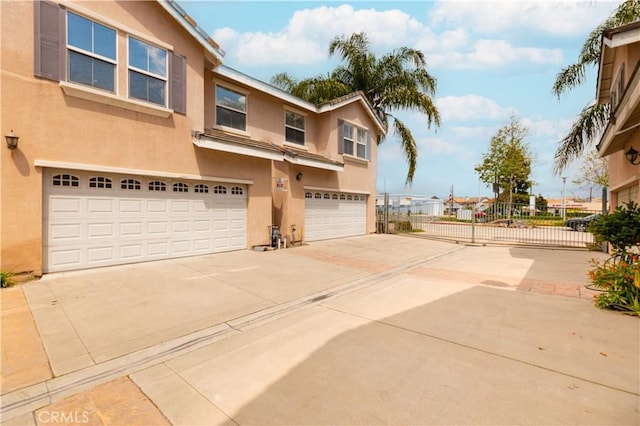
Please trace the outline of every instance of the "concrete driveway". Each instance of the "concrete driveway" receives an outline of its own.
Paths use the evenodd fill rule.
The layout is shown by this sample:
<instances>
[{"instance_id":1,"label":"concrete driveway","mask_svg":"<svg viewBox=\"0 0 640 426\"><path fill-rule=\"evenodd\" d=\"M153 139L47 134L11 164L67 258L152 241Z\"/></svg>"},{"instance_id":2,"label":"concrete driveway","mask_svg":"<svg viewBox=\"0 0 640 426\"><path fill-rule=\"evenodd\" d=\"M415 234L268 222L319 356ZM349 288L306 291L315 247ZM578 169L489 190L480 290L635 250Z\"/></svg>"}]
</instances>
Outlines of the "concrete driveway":
<instances>
[{"instance_id":1,"label":"concrete driveway","mask_svg":"<svg viewBox=\"0 0 640 426\"><path fill-rule=\"evenodd\" d=\"M50 423L52 413L62 413L97 424L433 424L454 423L481 424L637 424L640 417L639 319L596 309L591 302L592 293L585 289L588 261L603 254L583 251L466 246L401 236L375 235L314 243L300 248L267 252L238 252L48 276L23 287L55 378L3 395L3 424Z\"/></svg>"}]
</instances>

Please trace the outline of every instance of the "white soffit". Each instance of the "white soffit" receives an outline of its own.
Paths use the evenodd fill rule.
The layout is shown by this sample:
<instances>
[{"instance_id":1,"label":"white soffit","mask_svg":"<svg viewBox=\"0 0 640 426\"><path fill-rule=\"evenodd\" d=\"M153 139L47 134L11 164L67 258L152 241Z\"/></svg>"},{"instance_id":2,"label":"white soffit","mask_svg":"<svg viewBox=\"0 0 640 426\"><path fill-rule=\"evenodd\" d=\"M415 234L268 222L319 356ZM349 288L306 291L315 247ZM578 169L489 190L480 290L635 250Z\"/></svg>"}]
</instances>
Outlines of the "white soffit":
<instances>
[{"instance_id":1,"label":"white soffit","mask_svg":"<svg viewBox=\"0 0 640 426\"><path fill-rule=\"evenodd\" d=\"M284 159L289 162L293 164L334 171L344 171L344 165L336 163L330 163L302 157L296 156L292 156L285 154Z\"/></svg>"},{"instance_id":2,"label":"white soffit","mask_svg":"<svg viewBox=\"0 0 640 426\"><path fill-rule=\"evenodd\" d=\"M206 140L194 138L193 140L193 144L201 148L209 149L226 152L242 155L278 161L283 161L283 154L278 152L260 149L256 147L242 145L238 145L226 142L208 139Z\"/></svg>"}]
</instances>

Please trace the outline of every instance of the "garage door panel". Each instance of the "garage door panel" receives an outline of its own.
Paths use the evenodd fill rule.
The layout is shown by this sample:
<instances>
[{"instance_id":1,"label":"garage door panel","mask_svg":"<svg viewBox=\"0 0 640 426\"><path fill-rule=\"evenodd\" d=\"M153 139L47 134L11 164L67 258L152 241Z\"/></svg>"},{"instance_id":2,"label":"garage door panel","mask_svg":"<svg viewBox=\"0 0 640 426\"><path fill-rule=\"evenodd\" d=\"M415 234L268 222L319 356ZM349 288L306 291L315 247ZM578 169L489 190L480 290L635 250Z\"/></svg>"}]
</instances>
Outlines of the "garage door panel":
<instances>
[{"instance_id":1,"label":"garage door panel","mask_svg":"<svg viewBox=\"0 0 640 426\"><path fill-rule=\"evenodd\" d=\"M95 266L119 264L241 249L246 249L246 187L226 185L227 194L218 194L210 190L217 184L212 183L205 184L162 179L169 191L162 191L159 179L100 173L115 184L110 188L96 187L95 173L48 170L44 173L43 228L44 272L50 272L77 269ZM71 175L78 178L78 185L68 186L54 185L56 174ZM172 192L173 187L183 190L187 188L191 192ZM121 188L122 181L127 182L127 189Z\"/></svg>"},{"instance_id":2,"label":"garage door panel","mask_svg":"<svg viewBox=\"0 0 640 426\"><path fill-rule=\"evenodd\" d=\"M81 265L81 252L80 248L71 248L63 250L53 250L50 254L50 258L52 263L56 265L75 266Z\"/></svg>"},{"instance_id":3,"label":"garage door panel","mask_svg":"<svg viewBox=\"0 0 640 426\"><path fill-rule=\"evenodd\" d=\"M126 222L120 223L120 230L119 235L122 237L142 237L144 234L144 226L143 222L139 221L140 222Z\"/></svg>"},{"instance_id":4,"label":"garage door panel","mask_svg":"<svg viewBox=\"0 0 640 426\"><path fill-rule=\"evenodd\" d=\"M168 235L169 225L170 224L166 221L156 221L152 222L148 222L148 234L151 235L155 236Z\"/></svg>"},{"instance_id":5,"label":"garage door panel","mask_svg":"<svg viewBox=\"0 0 640 426\"><path fill-rule=\"evenodd\" d=\"M177 254L178 255L186 253L189 253L191 250L191 241L189 240L185 240L181 241L173 241L172 246L172 250L173 254Z\"/></svg>"},{"instance_id":6,"label":"garage door panel","mask_svg":"<svg viewBox=\"0 0 640 426\"><path fill-rule=\"evenodd\" d=\"M127 199L120 199L118 205L119 203L119 214L127 214L136 213L140 214L143 213L143 200Z\"/></svg>"},{"instance_id":7,"label":"garage door panel","mask_svg":"<svg viewBox=\"0 0 640 426\"><path fill-rule=\"evenodd\" d=\"M162 213L164 214L168 212L168 201L166 200L148 200L147 203L147 212L150 213Z\"/></svg>"},{"instance_id":8,"label":"garage door panel","mask_svg":"<svg viewBox=\"0 0 640 426\"><path fill-rule=\"evenodd\" d=\"M90 213L100 214L101 213L115 213L115 202L113 199L99 198L87 198L87 212Z\"/></svg>"},{"instance_id":9,"label":"garage door panel","mask_svg":"<svg viewBox=\"0 0 640 426\"><path fill-rule=\"evenodd\" d=\"M168 243L164 242L160 242L156 243L149 243L147 247L148 247L148 255L151 256L157 256L168 257L169 253L169 248Z\"/></svg>"},{"instance_id":10,"label":"garage door panel","mask_svg":"<svg viewBox=\"0 0 640 426\"><path fill-rule=\"evenodd\" d=\"M66 240L81 239L81 225L77 223L65 224L56 224L51 226L50 239L54 242L60 240Z\"/></svg>"},{"instance_id":11,"label":"garage door panel","mask_svg":"<svg viewBox=\"0 0 640 426\"><path fill-rule=\"evenodd\" d=\"M87 226L87 238L95 238L114 237L114 223L88 223Z\"/></svg>"},{"instance_id":12,"label":"garage door panel","mask_svg":"<svg viewBox=\"0 0 640 426\"><path fill-rule=\"evenodd\" d=\"M114 251L115 251L113 246L105 246L101 247L92 247L87 250L88 257L87 260L90 264L98 262L111 262L114 258Z\"/></svg>"},{"instance_id":13,"label":"garage door panel","mask_svg":"<svg viewBox=\"0 0 640 426\"><path fill-rule=\"evenodd\" d=\"M71 213L76 214L81 213L81 199L74 197L75 198L67 197L52 197L49 201L50 213L61 214L67 213Z\"/></svg>"},{"instance_id":14,"label":"garage door panel","mask_svg":"<svg viewBox=\"0 0 640 426\"><path fill-rule=\"evenodd\" d=\"M133 244L129 245L120 245L120 258L126 260L142 260L144 251L143 250L143 244Z\"/></svg>"},{"instance_id":15,"label":"garage door panel","mask_svg":"<svg viewBox=\"0 0 640 426\"><path fill-rule=\"evenodd\" d=\"M190 203L186 200L172 200L171 203L171 212L174 213L186 213L190 211Z\"/></svg>"}]
</instances>

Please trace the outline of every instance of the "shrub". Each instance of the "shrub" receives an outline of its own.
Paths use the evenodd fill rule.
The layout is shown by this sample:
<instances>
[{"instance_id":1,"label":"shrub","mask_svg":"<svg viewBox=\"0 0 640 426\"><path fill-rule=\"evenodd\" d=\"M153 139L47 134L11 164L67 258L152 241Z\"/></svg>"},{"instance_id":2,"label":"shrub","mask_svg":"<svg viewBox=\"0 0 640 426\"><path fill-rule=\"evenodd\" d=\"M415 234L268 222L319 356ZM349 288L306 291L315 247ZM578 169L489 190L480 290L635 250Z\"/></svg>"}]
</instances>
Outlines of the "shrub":
<instances>
[{"instance_id":1,"label":"shrub","mask_svg":"<svg viewBox=\"0 0 640 426\"><path fill-rule=\"evenodd\" d=\"M597 307L618 310L634 315L640 316L640 258L636 250L640 247L640 210L635 203L631 202L617 208L613 213L601 217L597 220L592 222L590 228L594 234L596 243L609 243L612 248L612 256L601 265L596 261L592 262L594 269L590 271L589 275L594 287L602 291L594 298Z\"/></svg>"},{"instance_id":2,"label":"shrub","mask_svg":"<svg viewBox=\"0 0 640 426\"><path fill-rule=\"evenodd\" d=\"M4 271L0 271L0 282L1 288L11 287L15 284L15 280L13 278L14 273Z\"/></svg>"}]
</instances>

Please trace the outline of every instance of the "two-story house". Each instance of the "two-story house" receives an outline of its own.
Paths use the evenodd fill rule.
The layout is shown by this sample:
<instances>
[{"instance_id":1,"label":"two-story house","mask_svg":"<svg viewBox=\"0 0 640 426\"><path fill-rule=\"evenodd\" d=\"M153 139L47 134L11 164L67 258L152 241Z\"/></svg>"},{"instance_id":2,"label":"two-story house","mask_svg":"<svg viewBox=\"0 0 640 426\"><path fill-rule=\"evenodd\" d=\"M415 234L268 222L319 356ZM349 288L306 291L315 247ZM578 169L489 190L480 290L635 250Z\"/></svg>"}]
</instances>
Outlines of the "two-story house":
<instances>
[{"instance_id":1,"label":"two-story house","mask_svg":"<svg viewBox=\"0 0 640 426\"><path fill-rule=\"evenodd\" d=\"M270 225L279 226L282 236L298 242L367 234L375 231L376 139L386 130L363 95L357 92L318 107L223 65L223 51L174 1L60 1L0 2L1 72L1 127L4 141L0 153L0 269L17 273L46 273L244 249L270 244Z\"/></svg>"},{"instance_id":2,"label":"two-story house","mask_svg":"<svg viewBox=\"0 0 640 426\"><path fill-rule=\"evenodd\" d=\"M603 34L597 86L597 102L603 104L609 103L611 108L611 117L598 145L599 155L608 159L609 187L611 198L609 205L612 210L628 201L640 202L640 20L608 31Z\"/></svg>"}]
</instances>

